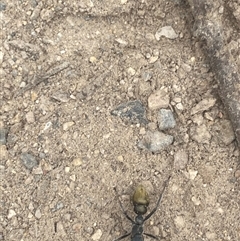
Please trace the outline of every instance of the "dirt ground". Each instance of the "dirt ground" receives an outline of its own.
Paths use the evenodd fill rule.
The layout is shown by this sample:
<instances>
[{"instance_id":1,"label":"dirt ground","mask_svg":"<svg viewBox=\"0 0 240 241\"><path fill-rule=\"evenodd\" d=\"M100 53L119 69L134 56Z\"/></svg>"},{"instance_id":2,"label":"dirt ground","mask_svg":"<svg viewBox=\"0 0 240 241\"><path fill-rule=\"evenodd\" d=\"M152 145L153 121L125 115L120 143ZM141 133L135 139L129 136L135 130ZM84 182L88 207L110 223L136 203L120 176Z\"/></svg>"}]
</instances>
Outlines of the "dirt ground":
<instances>
[{"instance_id":1,"label":"dirt ground","mask_svg":"<svg viewBox=\"0 0 240 241\"><path fill-rule=\"evenodd\" d=\"M240 218L239 179L234 174L238 164L239 154L228 117L218 96L217 83L200 48L201 44L191 34L191 21L190 10L179 0L165 1L144 0L140 1L126 0L117 1L73 0L18 1L17 0L0 1L1 38L2 42L0 54L1 70L1 150L1 170L0 240L14 241L77 240L98 240L111 241L131 230L131 224L122 213L113 187L116 187L125 208L133 218L134 214L130 198L137 184L144 183L150 195L149 211L153 208L162 190L164 181L171 175L159 209L144 226L144 230L166 241L217 241L240 241ZM159 89L165 89L170 100L168 109L173 111L176 122L175 128L164 131L174 137L174 142L158 153L152 153L138 148L137 144L149 130L156 131L158 127L157 120L158 109L149 109L149 97ZM140 100L145 107L148 124L136 124L112 115L111 111L119 105L131 100ZM177 35L173 40L163 36L157 39L155 34L163 26L171 26ZM239 21L240 6L238 1L230 1L229 11L233 11ZM240 47L239 34L235 32L233 36ZM223 7L218 11L227 17ZM145 237L147 241L153 239Z\"/></svg>"}]
</instances>

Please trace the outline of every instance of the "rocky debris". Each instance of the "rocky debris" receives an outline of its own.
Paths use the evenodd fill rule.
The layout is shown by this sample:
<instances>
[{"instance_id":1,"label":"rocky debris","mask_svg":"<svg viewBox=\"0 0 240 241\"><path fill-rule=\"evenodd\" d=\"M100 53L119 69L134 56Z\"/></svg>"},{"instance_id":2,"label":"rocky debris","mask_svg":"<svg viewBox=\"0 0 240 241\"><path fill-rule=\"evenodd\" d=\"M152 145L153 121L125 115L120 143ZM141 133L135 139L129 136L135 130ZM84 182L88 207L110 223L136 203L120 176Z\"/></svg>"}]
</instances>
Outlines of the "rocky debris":
<instances>
[{"instance_id":1,"label":"rocky debris","mask_svg":"<svg viewBox=\"0 0 240 241\"><path fill-rule=\"evenodd\" d=\"M167 108L169 104L170 100L170 98L168 94L164 89L159 89L161 90L158 90L149 96L148 101L148 105L149 109L154 110L163 108Z\"/></svg>"},{"instance_id":2,"label":"rocky debris","mask_svg":"<svg viewBox=\"0 0 240 241\"><path fill-rule=\"evenodd\" d=\"M64 204L62 202L58 202L54 207L54 209L53 207L51 211L54 212L55 212L63 208L64 208Z\"/></svg>"},{"instance_id":3,"label":"rocky debris","mask_svg":"<svg viewBox=\"0 0 240 241\"><path fill-rule=\"evenodd\" d=\"M179 150L175 153L174 158L174 168L177 170L181 170L185 168L186 168L186 166L188 162L188 153L187 155L186 151L182 150Z\"/></svg>"},{"instance_id":4,"label":"rocky debris","mask_svg":"<svg viewBox=\"0 0 240 241\"><path fill-rule=\"evenodd\" d=\"M28 111L30 112L27 112L25 117L26 117L27 124L28 123L31 124L29 123L34 123L35 121L35 117L33 112L32 111Z\"/></svg>"},{"instance_id":5,"label":"rocky debris","mask_svg":"<svg viewBox=\"0 0 240 241\"><path fill-rule=\"evenodd\" d=\"M91 237L93 241L95 241L100 240L100 239L102 235L102 233L101 229L99 229L91 236L93 237Z\"/></svg>"},{"instance_id":6,"label":"rocky debris","mask_svg":"<svg viewBox=\"0 0 240 241\"><path fill-rule=\"evenodd\" d=\"M76 123L72 121L68 122L65 122L63 125L63 130L66 131Z\"/></svg>"},{"instance_id":7,"label":"rocky debris","mask_svg":"<svg viewBox=\"0 0 240 241\"><path fill-rule=\"evenodd\" d=\"M159 41L162 36L163 36L169 39L173 39L171 40L178 38L178 35L171 26L165 26L161 28L156 32L155 36L156 40L158 40Z\"/></svg>"},{"instance_id":8,"label":"rocky debris","mask_svg":"<svg viewBox=\"0 0 240 241\"><path fill-rule=\"evenodd\" d=\"M74 158L72 162L73 166L80 166L82 163L82 159L80 158L75 158L75 160Z\"/></svg>"},{"instance_id":9,"label":"rocky debris","mask_svg":"<svg viewBox=\"0 0 240 241\"><path fill-rule=\"evenodd\" d=\"M134 76L136 74L136 70L131 67L130 66L127 70L127 72L130 76Z\"/></svg>"},{"instance_id":10,"label":"rocky debris","mask_svg":"<svg viewBox=\"0 0 240 241\"><path fill-rule=\"evenodd\" d=\"M126 118L132 122L132 123L136 123L147 124L148 122L147 118L146 120L145 112L146 112L144 107L141 102L142 101L137 100L135 101L131 101L121 104L118 106L113 110L111 112L112 115L121 117L122 118Z\"/></svg>"},{"instance_id":11,"label":"rocky debris","mask_svg":"<svg viewBox=\"0 0 240 241\"><path fill-rule=\"evenodd\" d=\"M27 153L23 153L20 158L21 158L23 164L27 169L31 170L39 164L35 157L31 154Z\"/></svg>"},{"instance_id":12,"label":"rocky debris","mask_svg":"<svg viewBox=\"0 0 240 241\"><path fill-rule=\"evenodd\" d=\"M53 93L52 98L60 102L61 102L65 103L69 101L69 98L67 93L60 91L56 91L58 92Z\"/></svg>"},{"instance_id":13,"label":"rocky debris","mask_svg":"<svg viewBox=\"0 0 240 241\"><path fill-rule=\"evenodd\" d=\"M231 143L235 140L235 136L231 122L228 120L223 120L213 126L213 129L217 138L218 138L220 142L224 143L225 145L229 145Z\"/></svg>"},{"instance_id":14,"label":"rocky debris","mask_svg":"<svg viewBox=\"0 0 240 241\"><path fill-rule=\"evenodd\" d=\"M10 219L15 216L16 216L16 212L12 209L9 209L8 213L7 218Z\"/></svg>"},{"instance_id":15,"label":"rocky debris","mask_svg":"<svg viewBox=\"0 0 240 241\"><path fill-rule=\"evenodd\" d=\"M7 135L8 131L6 129L2 128L0 128L0 145L5 145L7 141Z\"/></svg>"},{"instance_id":16,"label":"rocky debris","mask_svg":"<svg viewBox=\"0 0 240 241\"><path fill-rule=\"evenodd\" d=\"M192 169L188 170L187 177L188 178L191 180L194 180L196 177L198 173L198 171L194 170L190 170Z\"/></svg>"},{"instance_id":17,"label":"rocky debris","mask_svg":"<svg viewBox=\"0 0 240 241\"><path fill-rule=\"evenodd\" d=\"M167 109L160 109L158 113L157 119L158 121L158 126L160 130L164 130L172 128L174 128L176 124L176 122L173 115L172 111Z\"/></svg>"},{"instance_id":18,"label":"rocky debris","mask_svg":"<svg viewBox=\"0 0 240 241\"><path fill-rule=\"evenodd\" d=\"M141 75L141 76L144 81L148 81L152 78L153 74L153 73L148 71L144 71Z\"/></svg>"},{"instance_id":19,"label":"rocky debris","mask_svg":"<svg viewBox=\"0 0 240 241\"><path fill-rule=\"evenodd\" d=\"M157 153L163 150L167 147L173 143L173 136L165 134L161 132L156 131L154 132L148 131L141 141L139 141L138 146L141 150L142 149Z\"/></svg>"},{"instance_id":20,"label":"rocky debris","mask_svg":"<svg viewBox=\"0 0 240 241\"><path fill-rule=\"evenodd\" d=\"M42 211L38 208L35 212L35 217L38 219L40 219L42 215L41 212Z\"/></svg>"},{"instance_id":21,"label":"rocky debris","mask_svg":"<svg viewBox=\"0 0 240 241\"><path fill-rule=\"evenodd\" d=\"M190 129L190 135L193 140L199 143L206 144L208 144L211 138L211 135L206 125L202 124L202 125L194 127Z\"/></svg>"},{"instance_id":22,"label":"rocky debris","mask_svg":"<svg viewBox=\"0 0 240 241\"><path fill-rule=\"evenodd\" d=\"M202 100L196 105L191 109L191 115L193 115L197 113L205 111L209 109L215 105L216 101L216 99L214 98L207 98L209 99L204 99Z\"/></svg>"}]
</instances>

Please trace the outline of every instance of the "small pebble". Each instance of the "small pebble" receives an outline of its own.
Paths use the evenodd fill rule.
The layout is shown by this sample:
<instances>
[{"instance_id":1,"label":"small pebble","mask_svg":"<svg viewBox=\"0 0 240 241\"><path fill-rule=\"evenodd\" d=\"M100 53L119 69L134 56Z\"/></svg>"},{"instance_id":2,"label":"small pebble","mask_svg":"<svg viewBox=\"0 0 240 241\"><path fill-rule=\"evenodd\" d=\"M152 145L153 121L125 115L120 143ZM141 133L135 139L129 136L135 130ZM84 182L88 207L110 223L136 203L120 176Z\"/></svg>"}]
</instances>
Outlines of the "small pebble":
<instances>
[{"instance_id":1,"label":"small pebble","mask_svg":"<svg viewBox=\"0 0 240 241\"><path fill-rule=\"evenodd\" d=\"M171 26L165 26L161 28L156 32L155 36L156 40L158 40L159 41L162 36L163 36L169 39L174 39L178 38L178 35Z\"/></svg>"},{"instance_id":2,"label":"small pebble","mask_svg":"<svg viewBox=\"0 0 240 241\"><path fill-rule=\"evenodd\" d=\"M192 170L190 169L188 172L189 178L190 180L194 180L196 177L198 173L198 171Z\"/></svg>"},{"instance_id":3,"label":"small pebble","mask_svg":"<svg viewBox=\"0 0 240 241\"><path fill-rule=\"evenodd\" d=\"M0 145L5 145L7 141L7 133L8 133L6 129L2 128L0 128Z\"/></svg>"},{"instance_id":4,"label":"small pebble","mask_svg":"<svg viewBox=\"0 0 240 241\"><path fill-rule=\"evenodd\" d=\"M55 92L52 96L52 98L60 102L61 102L65 103L69 101L69 99L68 94L64 92L58 91L59 92Z\"/></svg>"},{"instance_id":5,"label":"small pebble","mask_svg":"<svg viewBox=\"0 0 240 241\"><path fill-rule=\"evenodd\" d=\"M179 150L175 153L174 158L174 167L176 170L180 170L186 168L187 162L188 164L188 154L183 150Z\"/></svg>"},{"instance_id":6,"label":"small pebble","mask_svg":"<svg viewBox=\"0 0 240 241\"><path fill-rule=\"evenodd\" d=\"M134 69L131 67L129 67L127 71L129 75L134 76L136 73L135 69Z\"/></svg>"},{"instance_id":7,"label":"small pebble","mask_svg":"<svg viewBox=\"0 0 240 241\"><path fill-rule=\"evenodd\" d=\"M149 109L154 110L162 108L167 108L169 104L170 100L170 98L168 94L165 90L161 89L157 91L149 96L148 101L148 105Z\"/></svg>"},{"instance_id":8,"label":"small pebble","mask_svg":"<svg viewBox=\"0 0 240 241\"><path fill-rule=\"evenodd\" d=\"M0 2L0 12L6 10L6 6L8 5L4 4L6 3Z\"/></svg>"},{"instance_id":9,"label":"small pebble","mask_svg":"<svg viewBox=\"0 0 240 241\"><path fill-rule=\"evenodd\" d=\"M137 100L135 101L131 101L121 104L118 106L113 110L111 112L112 115L121 117L122 118L126 118L131 121L130 122L135 124L138 123L147 124L148 122L148 121L145 116L145 109L141 101Z\"/></svg>"},{"instance_id":10,"label":"small pebble","mask_svg":"<svg viewBox=\"0 0 240 241\"><path fill-rule=\"evenodd\" d=\"M7 161L8 157L8 151L6 145L0 145L0 160L3 161Z\"/></svg>"},{"instance_id":11,"label":"small pebble","mask_svg":"<svg viewBox=\"0 0 240 241\"><path fill-rule=\"evenodd\" d=\"M58 202L54 207L52 210L52 212L55 212L63 208L64 206L65 205L61 202Z\"/></svg>"},{"instance_id":12,"label":"small pebble","mask_svg":"<svg viewBox=\"0 0 240 241\"><path fill-rule=\"evenodd\" d=\"M61 222L57 222L56 225L56 230L59 236L66 236L66 234L63 223L60 221Z\"/></svg>"},{"instance_id":13,"label":"small pebble","mask_svg":"<svg viewBox=\"0 0 240 241\"><path fill-rule=\"evenodd\" d=\"M141 149L147 150L153 152L158 152L165 149L167 147L172 144L173 140L173 136L164 134L164 133L156 131L154 132L148 131L141 141L139 141L138 146Z\"/></svg>"},{"instance_id":14,"label":"small pebble","mask_svg":"<svg viewBox=\"0 0 240 241\"><path fill-rule=\"evenodd\" d=\"M27 169L31 170L38 165L38 162L34 156L28 153L23 153L20 158L21 158L23 164Z\"/></svg>"},{"instance_id":15,"label":"small pebble","mask_svg":"<svg viewBox=\"0 0 240 241\"><path fill-rule=\"evenodd\" d=\"M160 109L158 113L158 118L157 116L158 122L158 126L160 130L164 130L172 128L174 128L176 124L176 122L173 115L172 111L167 109Z\"/></svg>"},{"instance_id":16,"label":"small pebble","mask_svg":"<svg viewBox=\"0 0 240 241\"><path fill-rule=\"evenodd\" d=\"M0 64L2 64L4 56L4 54L1 50L0 52ZM1 5L1 2L0 4ZM0 7L1 9L1 6ZM2 71L2 70L1 69L1 71Z\"/></svg>"},{"instance_id":17,"label":"small pebble","mask_svg":"<svg viewBox=\"0 0 240 241\"><path fill-rule=\"evenodd\" d=\"M26 119L28 123L34 123L35 121L35 117L33 112L31 111L29 111L26 115Z\"/></svg>"},{"instance_id":18,"label":"small pebble","mask_svg":"<svg viewBox=\"0 0 240 241\"><path fill-rule=\"evenodd\" d=\"M208 232L206 232L206 238L209 240L216 240L217 238L217 237L216 233Z\"/></svg>"},{"instance_id":19,"label":"small pebble","mask_svg":"<svg viewBox=\"0 0 240 241\"><path fill-rule=\"evenodd\" d=\"M82 160L79 158L75 158L72 162L73 166L80 166L82 164Z\"/></svg>"},{"instance_id":20,"label":"small pebble","mask_svg":"<svg viewBox=\"0 0 240 241\"><path fill-rule=\"evenodd\" d=\"M63 130L66 131L75 124L73 121L69 121L71 122L65 122L63 125Z\"/></svg>"},{"instance_id":21,"label":"small pebble","mask_svg":"<svg viewBox=\"0 0 240 241\"><path fill-rule=\"evenodd\" d=\"M38 219L40 219L42 215L40 209L37 209L35 213L35 217Z\"/></svg>"},{"instance_id":22,"label":"small pebble","mask_svg":"<svg viewBox=\"0 0 240 241\"><path fill-rule=\"evenodd\" d=\"M177 109L181 111L185 108L183 106L182 103L177 103L176 106Z\"/></svg>"},{"instance_id":23,"label":"small pebble","mask_svg":"<svg viewBox=\"0 0 240 241\"><path fill-rule=\"evenodd\" d=\"M14 210L10 209L8 213L8 214L7 218L10 219L15 216L16 216L16 212Z\"/></svg>"},{"instance_id":24,"label":"small pebble","mask_svg":"<svg viewBox=\"0 0 240 241\"><path fill-rule=\"evenodd\" d=\"M92 237L92 240L97 241L98 239L99 241L102 235L102 233L101 229L99 229L92 235L91 239Z\"/></svg>"},{"instance_id":25,"label":"small pebble","mask_svg":"<svg viewBox=\"0 0 240 241\"><path fill-rule=\"evenodd\" d=\"M152 77L153 76L152 72L143 72L142 75L141 75L144 81L149 81Z\"/></svg>"}]
</instances>

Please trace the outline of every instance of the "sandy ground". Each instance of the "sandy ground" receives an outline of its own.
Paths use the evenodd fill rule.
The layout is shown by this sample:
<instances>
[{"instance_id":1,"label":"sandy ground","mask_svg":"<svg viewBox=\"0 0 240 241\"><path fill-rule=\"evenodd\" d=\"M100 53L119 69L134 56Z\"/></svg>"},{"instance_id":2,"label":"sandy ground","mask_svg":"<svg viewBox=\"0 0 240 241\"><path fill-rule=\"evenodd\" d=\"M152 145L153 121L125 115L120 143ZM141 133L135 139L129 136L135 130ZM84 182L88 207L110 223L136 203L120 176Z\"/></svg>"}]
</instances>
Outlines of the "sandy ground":
<instances>
[{"instance_id":1,"label":"sandy ground","mask_svg":"<svg viewBox=\"0 0 240 241\"><path fill-rule=\"evenodd\" d=\"M191 12L179 1L133 1L129 0L113 1L70 0L22 1L9 0L0 2L2 48L0 52L1 72L1 150L1 171L0 240L48 241L53 240L98 240L111 241L131 230L131 224L122 213L113 187L116 187L124 206L131 216L135 216L130 199L136 185L143 182L150 195L149 211L153 208L162 190L164 181L171 175L159 209L144 226L144 230L167 241L217 241L240 241L239 180L233 175L238 163L239 153L229 120L217 92L217 84L200 48L200 44L191 34ZM157 115L159 109L149 108L149 97L163 88L169 101L167 108L173 111L177 126L164 132L174 137L174 143L157 153L139 149L137 144L149 130L154 131L158 130ZM110 114L119 104L139 99L146 109L147 124L134 123ZM156 37L156 31L165 26L171 26L177 36L172 39L165 37ZM240 9L239 2L230 1L237 18ZM153 239L145 237L147 241Z\"/></svg>"}]
</instances>

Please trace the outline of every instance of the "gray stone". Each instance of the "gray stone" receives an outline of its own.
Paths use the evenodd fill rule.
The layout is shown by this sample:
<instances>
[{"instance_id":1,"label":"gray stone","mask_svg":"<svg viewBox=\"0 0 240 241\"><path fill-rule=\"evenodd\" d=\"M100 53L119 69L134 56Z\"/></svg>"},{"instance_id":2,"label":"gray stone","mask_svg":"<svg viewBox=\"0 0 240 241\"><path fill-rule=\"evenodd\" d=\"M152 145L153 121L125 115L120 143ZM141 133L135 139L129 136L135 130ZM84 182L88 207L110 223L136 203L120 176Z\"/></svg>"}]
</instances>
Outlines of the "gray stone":
<instances>
[{"instance_id":1,"label":"gray stone","mask_svg":"<svg viewBox=\"0 0 240 241\"><path fill-rule=\"evenodd\" d=\"M153 152L158 152L163 150L167 147L172 144L173 140L173 136L164 134L164 133L156 131L154 132L148 131L144 137L140 142L139 140L138 147L141 149L147 150Z\"/></svg>"},{"instance_id":2,"label":"gray stone","mask_svg":"<svg viewBox=\"0 0 240 241\"><path fill-rule=\"evenodd\" d=\"M142 101L137 100L135 101L131 101L121 104L118 106L113 110L111 112L112 115L121 117L122 118L126 118L131 121L130 122L134 123L138 123L147 124L148 122L148 121L145 116L145 109L141 102Z\"/></svg>"},{"instance_id":3,"label":"gray stone","mask_svg":"<svg viewBox=\"0 0 240 241\"><path fill-rule=\"evenodd\" d=\"M152 77L153 76L152 72L146 72L148 71L144 72L141 74L141 75L144 81L149 81Z\"/></svg>"},{"instance_id":4,"label":"gray stone","mask_svg":"<svg viewBox=\"0 0 240 241\"><path fill-rule=\"evenodd\" d=\"M34 156L28 153L22 153L21 158L23 164L27 169L31 170L38 165L38 162Z\"/></svg>"},{"instance_id":5,"label":"gray stone","mask_svg":"<svg viewBox=\"0 0 240 241\"><path fill-rule=\"evenodd\" d=\"M157 116L158 122L158 126L160 130L164 130L172 128L174 128L176 124L176 122L173 115L172 111L167 109L160 109L158 113L158 118Z\"/></svg>"},{"instance_id":6,"label":"gray stone","mask_svg":"<svg viewBox=\"0 0 240 241\"><path fill-rule=\"evenodd\" d=\"M2 2L0 2L0 12L6 10L6 4Z\"/></svg>"},{"instance_id":7,"label":"gray stone","mask_svg":"<svg viewBox=\"0 0 240 241\"><path fill-rule=\"evenodd\" d=\"M7 133L8 133L6 129L2 128L0 130L0 145L5 145L6 143L7 137Z\"/></svg>"}]
</instances>

